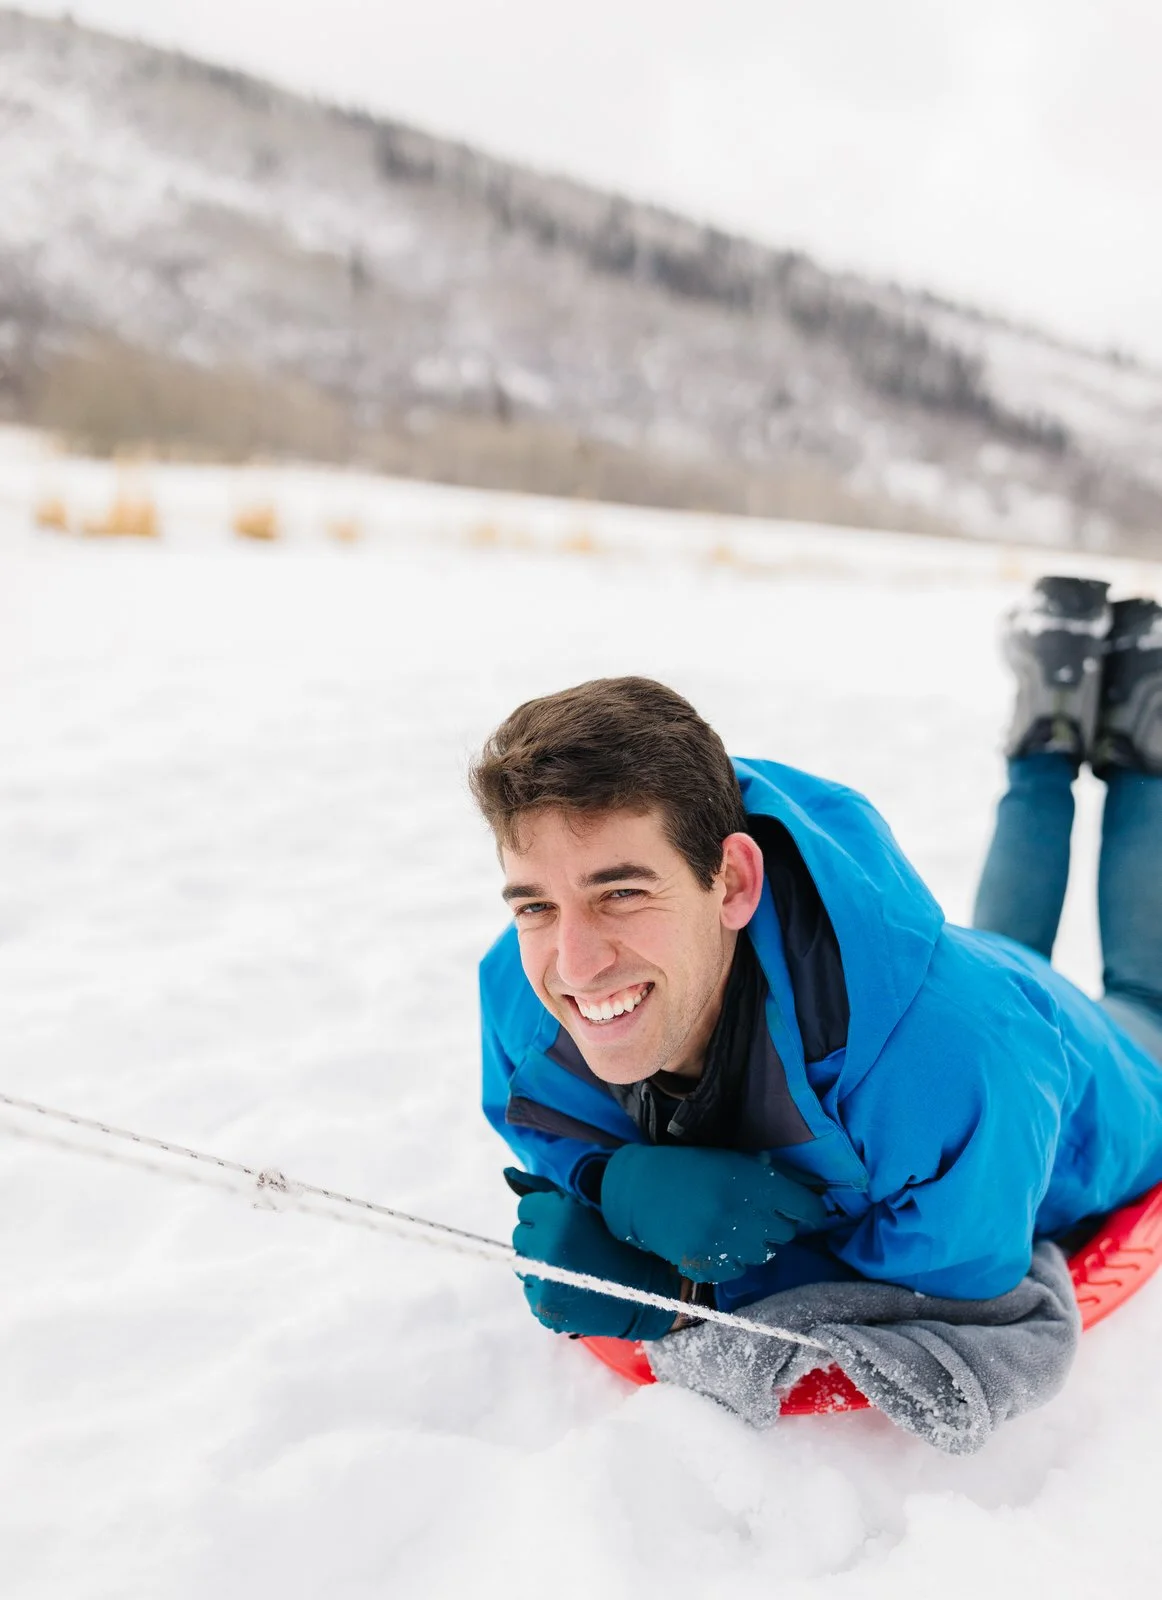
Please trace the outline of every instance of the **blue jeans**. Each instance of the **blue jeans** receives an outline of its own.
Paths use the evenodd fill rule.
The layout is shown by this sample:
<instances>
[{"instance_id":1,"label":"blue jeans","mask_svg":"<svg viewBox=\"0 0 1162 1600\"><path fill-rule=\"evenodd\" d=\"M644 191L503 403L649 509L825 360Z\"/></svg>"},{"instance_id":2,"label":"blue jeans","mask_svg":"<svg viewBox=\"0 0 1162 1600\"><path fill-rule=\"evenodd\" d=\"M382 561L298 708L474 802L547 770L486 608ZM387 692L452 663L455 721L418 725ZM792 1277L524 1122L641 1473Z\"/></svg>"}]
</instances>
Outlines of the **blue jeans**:
<instances>
[{"instance_id":1,"label":"blue jeans","mask_svg":"<svg viewBox=\"0 0 1162 1600\"><path fill-rule=\"evenodd\" d=\"M1162 777L1115 768L1108 772L1097 889L1104 990L1103 1005L1123 1029L1157 1059L1162 1062ZM1057 931L1067 882L1074 807L1072 784L1078 769L1070 756L1040 753L1009 762L1009 789L999 804L995 833L982 873L972 920L977 928L1003 933L1050 958Z\"/></svg>"}]
</instances>

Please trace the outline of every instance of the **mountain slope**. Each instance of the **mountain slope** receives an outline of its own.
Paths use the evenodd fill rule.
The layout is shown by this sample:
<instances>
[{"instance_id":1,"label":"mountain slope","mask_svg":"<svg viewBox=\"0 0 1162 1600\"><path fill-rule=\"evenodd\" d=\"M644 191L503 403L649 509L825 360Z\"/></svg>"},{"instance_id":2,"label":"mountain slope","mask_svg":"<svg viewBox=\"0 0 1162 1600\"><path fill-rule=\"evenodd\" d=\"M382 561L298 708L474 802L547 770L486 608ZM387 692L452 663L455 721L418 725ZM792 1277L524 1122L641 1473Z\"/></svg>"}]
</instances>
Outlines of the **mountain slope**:
<instances>
[{"instance_id":1,"label":"mountain slope","mask_svg":"<svg viewBox=\"0 0 1162 1600\"><path fill-rule=\"evenodd\" d=\"M144 433L214 448L275 446L333 457L358 455L394 469L536 488L810 515L875 520L1087 545L1149 549L1162 512L1162 374L1088 354L924 296L824 271L814 264L567 181L530 172L390 122L315 104L234 73L66 24L0 12L0 383L11 415L31 416L110 443Z\"/></svg>"}]
</instances>

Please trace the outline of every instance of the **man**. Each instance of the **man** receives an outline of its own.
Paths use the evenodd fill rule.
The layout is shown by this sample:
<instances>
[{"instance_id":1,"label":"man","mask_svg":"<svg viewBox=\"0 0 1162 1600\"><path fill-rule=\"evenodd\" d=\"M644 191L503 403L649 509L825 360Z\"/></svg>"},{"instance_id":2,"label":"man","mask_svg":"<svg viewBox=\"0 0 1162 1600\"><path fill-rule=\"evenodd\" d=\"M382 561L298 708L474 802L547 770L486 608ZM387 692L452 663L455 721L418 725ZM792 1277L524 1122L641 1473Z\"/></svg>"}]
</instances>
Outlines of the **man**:
<instances>
[{"instance_id":1,"label":"man","mask_svg":"<svg viewBox=\"0 0 1162 1600\"><path fill-rule=\"evenodd\" d=\"M1057 1236L1162 1181L1162 612L1152 600L1107 606L1103 583L1045 578L1010 622L1007 646L1020 683L1008 746L1010 781L978 899L976 931L950 926L872 805L849 789L769 761L730 761L717 736L680 695L647 679L623 678L584 684L519 707L492 736L472 772L473 792L496 837L513 924L482 962L485 1113L527 1170L508 1174L522 1197L514 1242L520 1255L726 1310L805 1283L868 1279L955 1300L987 1300L1010 1292L1028 1273L1035 1239ZM1108 783L1099 897L1108 994L1091 1001L1048 965L1068 868L1072 780L1087 759ZM676 1325L672 1312L528 1276L524 1291L537 1318L560 1331L658 1340Z\"/></svg>"}]
</instances>

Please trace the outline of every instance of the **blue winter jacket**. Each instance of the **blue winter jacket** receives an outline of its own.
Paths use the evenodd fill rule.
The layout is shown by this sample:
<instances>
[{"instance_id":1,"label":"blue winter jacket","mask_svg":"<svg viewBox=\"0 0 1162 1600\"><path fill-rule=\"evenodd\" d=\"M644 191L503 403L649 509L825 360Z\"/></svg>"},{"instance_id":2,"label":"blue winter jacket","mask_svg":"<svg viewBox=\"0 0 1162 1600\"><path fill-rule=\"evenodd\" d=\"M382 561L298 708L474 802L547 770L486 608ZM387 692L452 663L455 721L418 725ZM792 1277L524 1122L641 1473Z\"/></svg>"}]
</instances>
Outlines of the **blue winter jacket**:
<instances>
[{"instance_id":1,"label":"blue winter jacket","mask_svg":"<svg viewBox=\"0 0 1162 1600\"><path fill-rule=\"evenodd\" d=\"M846 1047L817 1062L805 1062L781 932L768 883L748 931L767 980L766 1023L807 1137L773 1149L781 1164L826 1187L826 1254L863 1276L955 1298L992 1297L1010 1289L1028 1272L1034 1237L1056 1235L1087 1216L1114 1208L1162 1180L1162 1067L1116 1025L1106 1012L1031 951L1003 937L951 926L869 801L849 789L771 761L736 761L747 814L774 818L788 830L821 896L837 937L851 1010ZM514 927L491 948L481 967L484 1068L484 1113L526 1168L579 1195L578 1175L596 1153L642 1137L603 1085L562 1065L558 1021L543 1007L523 974Z\"/></svg>"}]
</instances>

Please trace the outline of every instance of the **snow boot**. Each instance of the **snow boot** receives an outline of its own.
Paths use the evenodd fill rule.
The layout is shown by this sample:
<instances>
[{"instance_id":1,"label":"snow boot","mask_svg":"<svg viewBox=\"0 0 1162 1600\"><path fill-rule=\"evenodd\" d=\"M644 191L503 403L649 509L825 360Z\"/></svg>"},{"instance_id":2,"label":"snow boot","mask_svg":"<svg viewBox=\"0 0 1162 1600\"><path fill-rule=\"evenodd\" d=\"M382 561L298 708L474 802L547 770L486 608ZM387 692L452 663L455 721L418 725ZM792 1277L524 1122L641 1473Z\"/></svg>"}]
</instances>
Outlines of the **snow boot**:
<instances>
[{"instance_id":1,"label":"snow boot","mask_svg":"<svg viewBox=\"0 0 1162 1600\"><path fill-rule=\"evenodd\" d=\"M1017 700L1004 751L1009 758L1041 753L1064 753L1080 761L1088 757L1098 722L1104 643L1110 620L1106 582L1073 577L1047 576L1038 580L1029 599L1008 613L1003 636L1004 656L1017 676Z\"/></svg>"},{"instance_id":2,"label":"snow boot","mask_svg":"<svg viewBox=\"0 0 1162 1600\"><path fill-rule=\"evenodd\" d=\"M1152 599L1136 598L1116 602L1112 608L1112 621L1106 643L1098 723L1091 760L1096 772L1115 765L1154 775L1162 775L1162 605Z\"/></svg>"}]
</instances>

